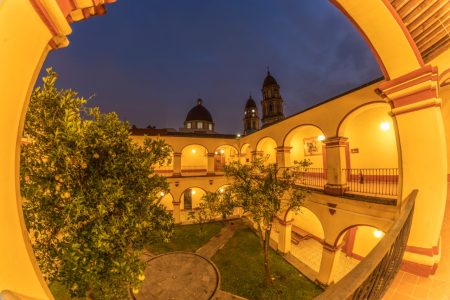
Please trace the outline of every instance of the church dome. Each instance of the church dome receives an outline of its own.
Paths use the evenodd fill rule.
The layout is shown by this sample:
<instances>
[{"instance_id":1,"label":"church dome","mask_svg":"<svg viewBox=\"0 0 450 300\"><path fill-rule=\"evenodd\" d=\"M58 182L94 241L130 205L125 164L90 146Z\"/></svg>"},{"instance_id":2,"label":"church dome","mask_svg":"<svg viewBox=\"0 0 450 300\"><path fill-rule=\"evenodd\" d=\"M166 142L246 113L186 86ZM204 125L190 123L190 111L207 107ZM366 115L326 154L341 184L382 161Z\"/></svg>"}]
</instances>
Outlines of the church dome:
<instances>
[{"instance_id":1,"label":"church dome","mask_svg":"<svg viewBox=\"0 0 450 300\"><path fill-rule=\"evenodd\" d=\"M245 107L246 109L251 108L255 108L256 106L256 104L252 97L250 96L246 103Z\"/></svg>"},{"instance_id":2,"label":"church dome","mask_svg":"<svg viewBox=\"0 0 450 300\"><path fill-rule=\"evenodd\" d=\"M186 118L186 122L191 121L205 121L213 123L213 121L212 117L210 113L203 105L203 100L199 98L197 101L197 105L192 108L188 113Z\"/></svg>"},{"instance_id":3,"label":"church dome","mask_svg":"<svg viewBox=\"0 0 450 300\"><path fill-rule=\"evenodd\" d=\"M264 87L272 85L278 85L278 84L274 77L272 76L271 75L269 71L268 70L267 75L264 81L263 86Z\"/></svg>"}]
</instances>

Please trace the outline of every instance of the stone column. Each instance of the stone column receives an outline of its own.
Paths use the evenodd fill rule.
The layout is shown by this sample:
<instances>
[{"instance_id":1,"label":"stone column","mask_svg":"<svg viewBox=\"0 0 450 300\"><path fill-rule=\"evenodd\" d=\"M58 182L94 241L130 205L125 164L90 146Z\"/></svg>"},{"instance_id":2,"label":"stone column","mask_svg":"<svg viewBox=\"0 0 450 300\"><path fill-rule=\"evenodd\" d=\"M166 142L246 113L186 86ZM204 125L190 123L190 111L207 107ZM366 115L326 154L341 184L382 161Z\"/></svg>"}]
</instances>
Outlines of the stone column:
<instances>
[{"instance_id":1,"label":"stone column","mask_svg":"<svg viewBox=\"0 0 450 300\"><path fill-rule=\"evenodd\" d=\"M278 219L278 227L279 231L278 240L278 251L285 254L290 252L291 246L291 238L292 224L292 220L288 221L283 221L282 219Z\"/></svg>"},{"instance_id":2,"label":"stone column","mask_svg":"<svg viewBox=\"0 0 450 300\"><path fill-rule=\"evenodd\" d=\"M207 163L207 175L212 176L210 175L215 175L215 160L214 158L215 154L214 152L206 154L208 158Z\"/></svg>"},{"instance_id":3,"label":"stone column","mask_svg":"<svg viewBox=\"0 0 450 300\"><path fill-rule=\"evenodd\" d=\"M276 160L277 166L278 168L282 168L289 167L290 159L290 152L292 148L293 147L286 147L282 146L276 148Z\"/></svg>"},{"instance_id":4,"label":"stone column","mask_svg":"<svg viewBox=\"0 0 450 300\"><path fill-rule=\"evenodd\" d=\"M347 137L332 137L334 138L329 138L324 141L325 145L326 155L327 183L325 186L325 193L339 196L344 194L347 188L347 179L343 170L343 169L347 168L346 157L346 147L348 147Z\"/></svg>"},{"instance_id":5,"label":"stone column","mask_svg":"<svg viewBox=\"0 0 450 300\"><path fill-rule=\"evenodd\" d=\"M178 177L181 176L181 159L182 153L176 152L174 152L173 155L173 175L174 177Z\"/></svg>"},{"instance_id":6,"label":"stone column","mask_svg":"<svg viewBox=\"0 0 450 300\"><path fill-rule=\"evenodd\" d=\"M181 202L173 202L173 216L176 224L177 224L181 223Z\"/></svg>"},{"instance_id":7,"label":"stone column","mask_svg":"<svg viewBox=\"0 0 450 300\"><path fill-rule=\"evenodd\" d=\"M325 287L330 285L334 283L334 276L336 268L337 263L339 258L340 252L336 247L326 244L323 246L322 257L319 272L317 276L316 281L321 285Z\"/></svg>"},{"instance_id":8,"label":"stone column","mask_svg":"<svg viewBox=\"0 0 450 300\"><path fill-rule=\"evenodd\" d=\"M413 189L418 189L412 225L402 267L406 271L426 276L434 273L440 258L439 247L440 234L445 210L447 191L447 149L445 131L441 108L441 100L439 96L438 71L436 67L427 66L392 80L381 83L377 92L390 103L392 108L391 115L393 116L396 129L399 156L400 182L399 186L401 189L399 199L404 200Z\"/></svg>"}]
</instances>

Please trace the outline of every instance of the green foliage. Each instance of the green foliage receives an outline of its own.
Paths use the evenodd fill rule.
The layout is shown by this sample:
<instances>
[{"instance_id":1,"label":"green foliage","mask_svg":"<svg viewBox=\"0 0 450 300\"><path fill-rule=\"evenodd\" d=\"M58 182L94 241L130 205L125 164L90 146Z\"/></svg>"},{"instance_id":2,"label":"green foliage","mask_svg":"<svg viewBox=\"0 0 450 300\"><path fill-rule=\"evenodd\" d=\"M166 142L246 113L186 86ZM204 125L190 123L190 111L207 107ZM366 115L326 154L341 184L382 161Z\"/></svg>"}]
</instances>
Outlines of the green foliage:
<instances>
[{"instance_id":1,"label":"green foliage","mask_svg":"<svg viewBox=\"0 0 450 300\"><path fill-rule=\"evenodd\" d=\"M257 227L261 245L265 258L264 264L265 272L265 284L270 286L271 280L268 251L273 220L283 212L291 210L295 211L299 209L308 193L304 188L296 183L296 175L311 164L308 160L297 162L293 168L279 169L276 164L265 164L263 160L257 159L249 164L243 164L235 162L225 165L225 172L226 176L231 178L231 185L221 193L209 193L203 198L207 202L217 204L209 204L214 212L224 215L228 214L235 208L242 208L245 214L254 221Z\"/></svg>"},{"instance_id":2,"label":"green foliage","mask_svg":"<svg viewBox=\"0 0 450 300\"><path fill-rule=\"evenodd\" d=\"M211 222L214 218L214 213L211 209L206 202L201 202L197 208L188 212L188 220L192 220L194 224L199 224L200 234L203 235L203 231L205 223Z\"/></svg>"},{"instance_id":3,"label":"green foliage","mask_svg":"<svg viewBox=\"0 0 450 300\"><path fill-rule=\"evenodd\" d=\"M23 212L40 268L49 282L58 282L66 287L73 297L81 298L88 297L98 299L125 299L129 289L138 289L144 278L144 265L140 258L149 234L159 233L163 238L169 238L173 230L173 218L158 202L158 195L161 191L168 192L168 185L163 177L155 175L153 166L164 163L168 158L169 148L163 141L146 139L143 146L139 146L130 140L128 124L121 121L115 113L103 114L96 108L86 108L86 99L78 97L75 91L55 88L57 74L48 68L48 75L43 78L43 86L36 88L32 95L23 135L29 143L22 145L21 160L21 192L24 197Z\"/></svg>"},{"instance_id":4,"label":"green foliage","mask_svg":"<svg viewBox=\"0 0 450 300\"><path fill-rule=\"evenodd\" d=\"M221 276L221 289L226 291L252 300L275 299L285 300L312 299L322 292L320 288L303 276L300 273L273 250L269 250L269 256L272 263L272 270L273 284L267 287L260 282L264 276L264 272L261 266L264 260L263 254L260 249L258 238L248 227L242 229L238 229L228 243L213 256L212 260L220 270Z\"/></svg>"}]
</instances>

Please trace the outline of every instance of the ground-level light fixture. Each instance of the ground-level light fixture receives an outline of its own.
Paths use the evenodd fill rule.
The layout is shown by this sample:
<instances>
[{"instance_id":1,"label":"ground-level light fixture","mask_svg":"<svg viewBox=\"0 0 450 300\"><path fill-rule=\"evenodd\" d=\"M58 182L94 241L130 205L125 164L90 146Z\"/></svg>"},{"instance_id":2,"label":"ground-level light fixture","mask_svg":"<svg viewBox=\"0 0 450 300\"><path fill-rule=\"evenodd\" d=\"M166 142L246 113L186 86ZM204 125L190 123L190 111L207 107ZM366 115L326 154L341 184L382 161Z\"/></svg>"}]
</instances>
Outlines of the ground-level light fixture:
<instances>
[{"instance_id":1,"label":"ground-level light fixture","mask_svg":"<svg viewBox=\"0 0 450 300\"><path fill-rule=\"evenodd\" d=\"M388 131L390 128L390 123L386 121L385 121L381 123L380 124L379 126L380 130L384 131Z\"/></svg>"},{"instance_id":2,"label":"ground-level light fixture","mask_svg":"<svg viewBox=\"0 0 450 300\"><path fill-rule=\"evenodd\" d=\"M319 135L317 138L318 141L324 141L325 140L325 136L323 135Z\"/></svg>"},{"instance_id":3,"label":"ground-level light fixture","mask_svg":"<svg viewBox=\"0 0 450 300\"><path fill-rule=\"evenodd\" d=\"M381 238L383 236L383 232L380 230L374 230L374 231L373 233L376 238Z\"/></svg>"}]
</instances>

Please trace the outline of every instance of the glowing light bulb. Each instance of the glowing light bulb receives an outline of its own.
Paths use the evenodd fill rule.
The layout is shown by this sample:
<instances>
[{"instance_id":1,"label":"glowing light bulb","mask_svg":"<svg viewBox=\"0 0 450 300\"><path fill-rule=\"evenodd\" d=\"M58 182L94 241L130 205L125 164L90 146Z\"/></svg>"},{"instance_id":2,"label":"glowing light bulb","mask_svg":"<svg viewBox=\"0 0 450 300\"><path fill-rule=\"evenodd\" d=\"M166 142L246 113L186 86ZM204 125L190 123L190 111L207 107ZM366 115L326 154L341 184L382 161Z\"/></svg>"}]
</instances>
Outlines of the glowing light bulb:
<instances>
[{"instance_id":1,"label":"glowing light bulb","mask_svg":"<svg viewBox=\"0 0 450 300\"><path fill-rule=\"evenodd\" d=\"M192 149L192 153L195 154L197 152L196 149Z\"/></svg>"},{"instance_id":2,"label":"glowing light bulb","mask_svg":"<svg viewBox=\"0 0 450 300\"><path fill-rule=\"evenodd\" d=\"M220 193L223 193L225 191L223 190L225 189L221 188L219 189Z\"/></svg>"},{"instance_id":3,"label":"glowing light bulb","mask_svg":"<svg viewBox=\"0 0 450 300\"><path fill-rule=\"evenodd\" d=\"M225 150L224 149L220 149L220 153L223 154L224 154Z\"/></svg>"},{"instance_id":4,"label":"glowing light bulb","mask_svg":"<svg viewBox=\"0 0 450 300\"><path fill-rule=\"evenodd\" d=\"M325 136L323 135L319 135L317 138L318 141L324 141L325 140Z\"/></svg>"},{"instance_id":5,"label":"glowing light bulb","mask_svg":"<svg viewBox=\"0 0 450 300\"><path fill-rule=\"evenodd\" d=\"M383 232L379 230L374 230L374 231L373 233L376 238L381 238L383 236Z\"/></svg>"},{"instance_id":6,"label":"glowing light bulb","mask_svg":"<svg viewBox=\"0 0 450 300\"><path fill-rule=\"evenodd\" d=\"M164 192L160 192L160 196L162 197L166 194Z\"/></svg>"},{"instance_id":7,"label":"glowing light bulb","mask_svg":"<svg viewBox=\"0 0 450 300\"><path fill-rule=\"evenodd\" d=\"M390 128L390 123L386 121L381 123L380 124L379 126L382 131L388 131Z\"/></svg>"},{"instance_id":8,"label":"glowing light bulb","mask_svg":"<svg viewBox=\"0 0 450 300\"><path fill-rule=\"evenodd\" d=\"M218 155L218 152L216 150L215 155Z\"/></svg>"},{"instance_id":9,"label":"glowing light bulb","mask_svg":"<svg viewBox=\"0 0 450 300\"><path fill-rule=\"evenodd\" d=\"M238 137L236 138L240 138L241 136L241 134L239 132L236 136Z\"/></svg>"},{"instance_id":10,"label":"glowing light bulb","mask_svg":"<svg viewBox=\"0 0 450 300\"><path fill-rule=\"evenodd\" d=\"M195 189L194 191L193 189L191 192L192 195L195 195L196 193Z\"/></svg>"}]
</instances>

